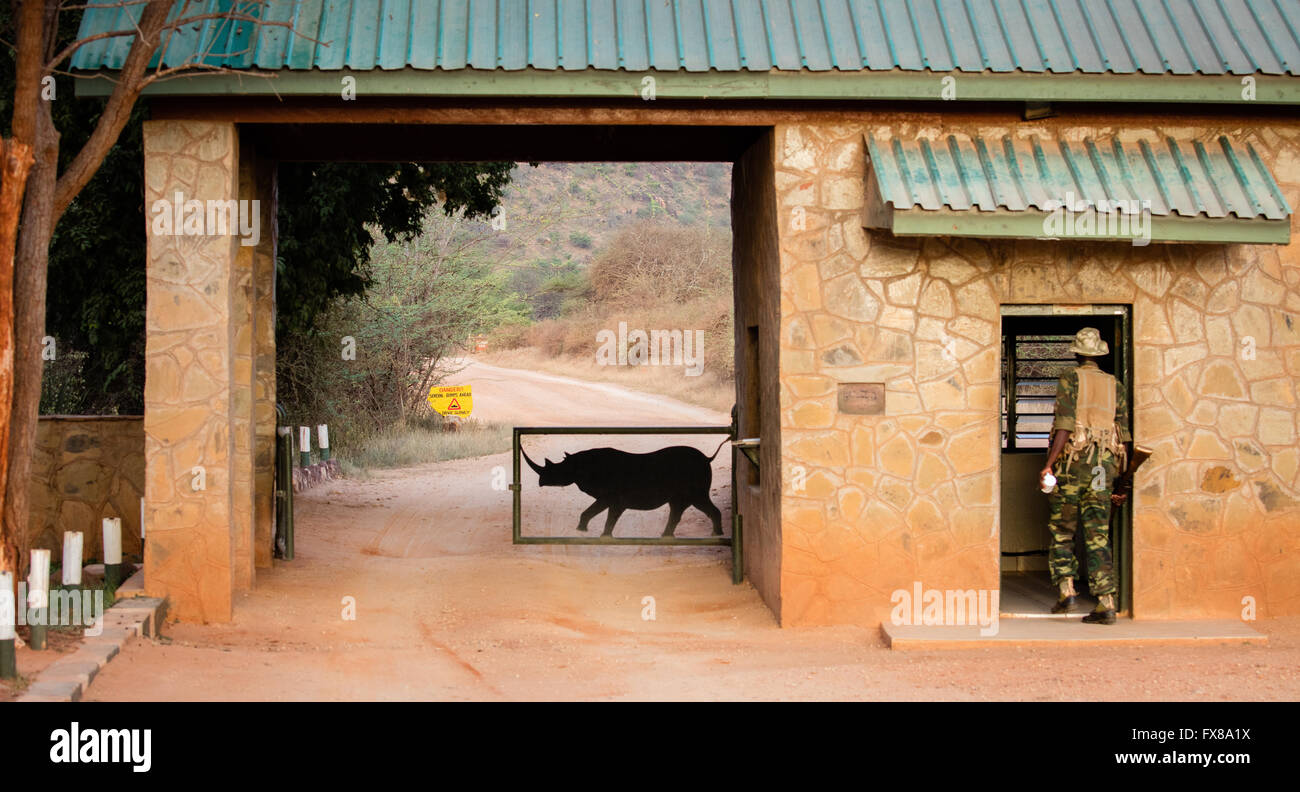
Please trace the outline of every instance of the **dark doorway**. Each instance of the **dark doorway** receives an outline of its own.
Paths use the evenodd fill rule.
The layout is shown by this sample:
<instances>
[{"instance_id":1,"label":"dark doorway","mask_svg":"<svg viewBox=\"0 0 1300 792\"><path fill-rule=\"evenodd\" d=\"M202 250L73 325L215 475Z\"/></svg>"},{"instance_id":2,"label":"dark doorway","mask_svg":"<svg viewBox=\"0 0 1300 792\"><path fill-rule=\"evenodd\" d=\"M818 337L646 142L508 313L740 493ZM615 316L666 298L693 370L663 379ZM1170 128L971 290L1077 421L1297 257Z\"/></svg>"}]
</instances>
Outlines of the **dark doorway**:
<instances>
[{"instance_id":1,"label":"dark doorway","mask_svg":"<svg viewBox=\"0 0 1300 792\"><path fill-rule=\"evenodd\" d=\"M1097 360L1099 367L1120 379L1126 386L1130 406L1133 402L1130 308L1122 305L1003 305L1002 330L1001 535L1001 607L1004 616L1048 617L1057 596L1047 571L1047 554L1050 544L1047 497L1038 489L1037 475L1046 460L1059 377L1076 364L1068 348L1075 334L1084 327L1096 327L1111 351ZM1111 543L1119 589L1117 607L1123 612L1129 607L1131 588L1131 505L1124 506L1113 515ZM1088 590L1082 530L1076 534L1076 548L1081 574L1075 585L1081 596L1076 609L1079 614L1096 605ZM1058 618L1078 618L1073 613Z\"/></svg>"}]
</instances>

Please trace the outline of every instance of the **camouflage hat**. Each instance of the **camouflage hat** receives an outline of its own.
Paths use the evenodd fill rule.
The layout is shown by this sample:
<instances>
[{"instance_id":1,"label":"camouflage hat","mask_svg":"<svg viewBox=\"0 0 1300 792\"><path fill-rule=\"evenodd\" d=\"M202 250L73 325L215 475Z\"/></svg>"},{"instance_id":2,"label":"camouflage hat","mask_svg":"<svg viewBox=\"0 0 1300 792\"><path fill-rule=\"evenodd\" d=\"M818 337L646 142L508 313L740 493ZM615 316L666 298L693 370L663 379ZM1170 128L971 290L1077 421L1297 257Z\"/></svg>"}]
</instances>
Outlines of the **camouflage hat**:
<instances>
[{"instance_id":1,"label":"camouflage hat","mask_svg":"<svg viewBox=\"0 0 1300 792\"><path fill-rule=\"evenodd\" d=\"M1081 355L1091 357L1106 356L1109 352L1108 344L1101 339L1099 330L1091 327L1085 327L1076 334L1074 341L1070 348L1071 352Z\"/></svg>"}]
</instances>

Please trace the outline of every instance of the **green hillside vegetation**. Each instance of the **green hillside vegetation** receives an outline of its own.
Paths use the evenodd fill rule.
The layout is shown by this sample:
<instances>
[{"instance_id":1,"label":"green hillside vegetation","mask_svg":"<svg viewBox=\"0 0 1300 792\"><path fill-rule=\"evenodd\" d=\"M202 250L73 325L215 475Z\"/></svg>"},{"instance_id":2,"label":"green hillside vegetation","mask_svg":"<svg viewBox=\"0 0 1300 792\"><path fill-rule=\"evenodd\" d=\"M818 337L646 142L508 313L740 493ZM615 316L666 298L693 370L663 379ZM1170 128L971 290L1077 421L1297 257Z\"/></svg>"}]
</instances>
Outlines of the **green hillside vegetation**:
<instances>
[{"instance_id":1,"label":"green hillside vegetation","mask_svg":"<svg viewBox=\"0 0 1300 792\"><path fill-rule=\"evenodd\" d=\"M337 298L317 320L315 332L292 337L278 347L278 398L310 422L328 422L335 428L336 448L343 457L368 454L367 447L397 432L437 429L440 422L424 401L430 387L458 369L455 361L464 351L466 339L504 323L523 321L528 307L503 284L507 274L492 267L491 237L482 231L481 225L434 209L427 214L420 234L411 240L386 241L376 230L369 256L370 285L363 295ZM393 464L409 464L411 459L397 454Z\"/></svg>"},{"instance_id":2,"label":"green hillside vegetation","mask_svg":"<svg viewBox=\"0 0 1300 792\"><path fill-rule=\"evenodd\" d=\"M669 395L726 411L733 400L729 166L701 164L549 164L515 166L496 214L472 218L431 206L414 236L389 238L373 226L364 271L368 283L363 293L337 296L314 316L309 332L281 335L278 350L278 396L304 424L330 422L337 453L353 472L504 450L510 438L500 427L465 425L450 433L424 401L429 388L454 375L473 335L487 335L500 364L552 371ZM596 365L602 330L617 334L620 322L630 331L672 331L678 359L659 366ZM702 332L702 350L683 355L680 343Z\"/></svg>"}]
</instances>

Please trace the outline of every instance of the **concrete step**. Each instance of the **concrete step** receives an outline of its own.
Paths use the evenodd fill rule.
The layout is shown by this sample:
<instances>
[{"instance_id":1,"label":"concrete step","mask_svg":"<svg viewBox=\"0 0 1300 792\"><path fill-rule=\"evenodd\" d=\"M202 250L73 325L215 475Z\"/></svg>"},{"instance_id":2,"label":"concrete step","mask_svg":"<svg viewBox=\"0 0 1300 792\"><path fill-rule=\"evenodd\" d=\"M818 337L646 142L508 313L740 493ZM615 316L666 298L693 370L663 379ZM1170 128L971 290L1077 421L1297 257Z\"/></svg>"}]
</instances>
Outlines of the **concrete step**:
<instances>
[{"instance_id":1,"label":"concrete step","mask_svg":"<svg viewBox=\"0 0 1300 792\"><path fill-rule=\"evenodd\" d=\"M100 670L119 653L130 640L139 637L151 638L160 635L166 612L166 600L140 596L116 602L104 612L103 629L98 636L84 636L82 645L75 651L53 662L39 673L18 701L78 701Z\"/></svg>"},{"instance_id":2,"label":"concrete step","mask_svg":"<svg viewBox=\"0 0 1300 792\"><path fill-rule=\"evenodd\" d=\"M115 591L115 600L120 600L144 596L144 572L142 566L140 569L129 576Z\"/></svg>"},{"instance_id":3,"label":"concrete step","mask_svg":"<svg viewBox=\"0 0 1300 792\"><path fill-rule=\"evenodd\" d=\"M888 646L896 650L932 650L1022 647L1045 647L1157 645L1266 644L1269 638L1238 620L1198 620L1176 621L1119 619L1115 625L1099 625L1082 623L1080 614L1068 619L1000 619L995 634L982 636L980 626L938 626L881 624L881 629Z\"/></svg>"}]
</instances>

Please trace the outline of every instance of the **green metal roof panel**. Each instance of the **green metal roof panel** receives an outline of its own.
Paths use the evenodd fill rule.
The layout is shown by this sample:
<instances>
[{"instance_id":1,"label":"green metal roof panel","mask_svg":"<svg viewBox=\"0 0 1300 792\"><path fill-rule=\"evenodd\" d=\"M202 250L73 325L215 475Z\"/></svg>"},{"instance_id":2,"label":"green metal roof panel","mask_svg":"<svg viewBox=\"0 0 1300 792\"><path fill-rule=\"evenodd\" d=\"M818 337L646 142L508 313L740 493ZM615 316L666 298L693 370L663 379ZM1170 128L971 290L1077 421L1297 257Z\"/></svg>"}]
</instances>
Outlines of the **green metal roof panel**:
<instances>
[{"instance_id":1,"label":"green metal roof panel","mask_svg":"<svg viewBox=\"0 0 1300 792\"><path fill-rule=\"evenodd\" d=\"M681 0L191 0L188 13L214 13L236 6L260 20L293 21L296 32L241 21L207 20L178 31L165 43L161 62L175 66L193 59L237 69L298 70L494 69L759 72L800 70L1123 74L1300 75L1300 0ZM72 66L80 70L119 69L125 60L141 5L90 7L82 17L80 36L122 31L122 35L90 42L75 53Z\"/></svg>"},{"instance_id":2,"label":"green metal roof panel","mask_svg":"<svg viewBox=\"0 0 1300 792\"><path fill-rule=\"evenodd\" d=\"M1223 136L1206 141L1092 139L992 138L951 134L942 139L881 137L866 135L871 176L882 202L897 210L1051 211L1064 204L1115 205L1114 201L1147 202L1152 216L1286 220L1292 211L1268 169L1263 164L1253 146L1235 144Z\"/></svg>"}]
</instances>

